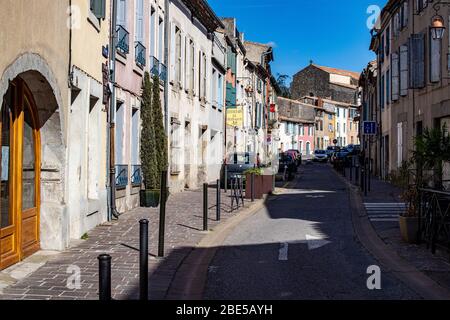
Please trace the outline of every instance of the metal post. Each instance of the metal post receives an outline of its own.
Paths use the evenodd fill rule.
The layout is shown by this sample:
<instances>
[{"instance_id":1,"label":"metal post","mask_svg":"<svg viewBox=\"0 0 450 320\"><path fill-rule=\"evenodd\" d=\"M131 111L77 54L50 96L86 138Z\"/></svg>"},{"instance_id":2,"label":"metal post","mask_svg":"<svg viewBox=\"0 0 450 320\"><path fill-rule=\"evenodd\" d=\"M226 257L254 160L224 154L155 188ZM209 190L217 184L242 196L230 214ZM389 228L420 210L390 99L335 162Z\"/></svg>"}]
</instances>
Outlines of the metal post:
<instances>
[{"instance_id":1,"label":"metal post","mask_svg":"<svg viewBox=\"0 0 450 320\"><path fill-rule=\"evenodd\" d=\"M225 164L224 173L224 188L226 194L228 190L228 173L227 164Z\"/></svg>"},{"instance_id":2,"label":"metal post","mask_svg":"<svg viewBox=\"0 0 450 320\"><path fill-rule=\"evenodd\" d=\"M216 195L216 220L219 221L221 220L221 195L220 180L217 180Z\"/></svg>"},{"instance_id":3,"label":"metal post","mask_svg":"<svg viewBox=\"0 0 450 320\"><path fill-rule=\"evenodd\" d=\"M251 201L254 202L255 200L255 175L253 172L251 175Z\"/></svg>"},{"instance_id":4,"label":"metal post","mask_svg":"<svg viewBox=\"0 0 450 320\"><path fill-rule=\"evenodd\" d=\"M140 300L144 300L144 301L148 300L148 235L149 221L145 219L141 219L139 223L140 223L140 270L139 277L140 275Z\"/></svg>"},{"instance_id":5,"label":"metal post","mask_svg":"<svg viewBox=\"0 0 450 320\"><path fill-rule=\"evenodd\" d=\"M165 228L166 204L167 200L167 176L168 172L164 170L161 174L160 208L159 234L158 251L158 257L164 257L164 254Z\"/></svg>"},{"instance_id":6,"label":"metal post","mask_svg":"<svg viewBox=\"0 0 450 320\"><path fill-rule=\"evenodd\" d=\"M208 229L208 185L209 184L205 183L203 185L203 231L207 231Z\"/></svg>"},{"instance_id":7,"label":"metal post","mask_svg":"<svg viewBox=\"0 0 450 320\"><path fill-rule=\"evenodd\" d=\"M101 254L103 255L98 256L99 264L99 301L111 301L111 256L106 254Z\"/></svg>"},{"instance_id":8,"label":"metal post","mask_svg":"<svg viewBox=\"0 0 450 320\"><path fill-rule=\"evenodd\" d=\"M371 189L371 170L372 166L371 159L371 153L370 136L368 142L369 153L368 166L369 164L368 173L368 190L370 193Z\"/></svg>"}]
</instances>

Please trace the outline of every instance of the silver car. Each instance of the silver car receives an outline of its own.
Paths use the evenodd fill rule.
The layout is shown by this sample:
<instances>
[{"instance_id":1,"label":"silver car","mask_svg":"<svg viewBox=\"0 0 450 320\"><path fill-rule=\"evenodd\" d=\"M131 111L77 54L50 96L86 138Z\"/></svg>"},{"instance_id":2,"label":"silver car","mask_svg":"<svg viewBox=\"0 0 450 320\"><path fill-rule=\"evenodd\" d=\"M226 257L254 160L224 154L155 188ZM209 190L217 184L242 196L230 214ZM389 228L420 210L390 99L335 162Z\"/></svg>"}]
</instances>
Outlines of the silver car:
<instances>
[{"instance_id":1,"label":"silver car","mask_svg":"<svg viewBox=\"0 0 450 320\"><path fill-rule=\"evenodd\" d=\"M326 151L324 150L317 150L314 152L314 156L313 160L317 162L327 162L328 160L328 155Z\"/></svg>"}]
</instances>

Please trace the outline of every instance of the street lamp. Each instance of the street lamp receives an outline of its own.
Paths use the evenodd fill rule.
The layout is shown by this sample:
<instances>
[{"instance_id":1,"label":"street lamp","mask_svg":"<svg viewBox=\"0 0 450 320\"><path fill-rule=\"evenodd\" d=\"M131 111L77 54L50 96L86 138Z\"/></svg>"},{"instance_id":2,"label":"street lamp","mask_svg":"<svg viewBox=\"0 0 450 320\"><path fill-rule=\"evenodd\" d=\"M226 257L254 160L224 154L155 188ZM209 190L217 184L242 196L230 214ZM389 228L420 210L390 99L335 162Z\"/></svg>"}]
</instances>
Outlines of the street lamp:
<instances>
[{"instance_id":1,"label":"street lamp","mask_svg":"<svg viewBox=\"0 0 450 320\"><path fill-rule=\"evenodd\" d=\"M446 27L445 29L444 21L443 17L439 15L435 15L432 19L431 30L432 38L435 40L442 40L445 32Z\"/></svg>"},{"instance_id":2,"label":"street lamp","mask_svg":"<svg viewBox=\"0 0 450 320\"><path fill-rule=\"evenodd\" d=\"M431 24L431 30L432 38L435 40L440 40L443 38L445 31L445 23L443 17L438 14L439 10L440 10L441 6L450 6L450 1L444 0L442 0L437 2L433 5L433 9L436 11L436 15L432 17Z\"/></svg>"}]
</instances>

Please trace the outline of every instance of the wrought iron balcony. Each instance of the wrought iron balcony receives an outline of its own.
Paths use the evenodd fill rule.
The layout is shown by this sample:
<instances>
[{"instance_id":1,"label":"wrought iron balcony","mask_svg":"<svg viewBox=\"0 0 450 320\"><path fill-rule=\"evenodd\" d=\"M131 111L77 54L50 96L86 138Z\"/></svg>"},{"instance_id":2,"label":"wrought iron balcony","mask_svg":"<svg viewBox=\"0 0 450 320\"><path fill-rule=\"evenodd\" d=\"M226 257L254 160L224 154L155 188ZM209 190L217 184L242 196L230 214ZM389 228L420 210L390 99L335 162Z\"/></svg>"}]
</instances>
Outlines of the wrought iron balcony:
<instances>
[{"instance_id":1,"label":"wrought iron balcony","mask_svg":"<svg viewBox=\"0 0 450 320\"><path fill-rule=\"evenodd\" d=\"M117 48L121 54L128 54L129 52L129 33L123 26L119 25L117 27L116 33L117 32Z\"/></svg>"},{"instance_id":2,"label":"wrought iron balcony","mask_svg":"<svg viewBox=\"0 0 450 320\"><path fill-rule=\"evenodd\" d=\"M160 64L160 72L159 74L160 80L162 83L166 83L164 82L167 81L167 68L165 64L161 63Z\"/></svg>"},{"instance_id":3,"label":"wrought iron balcony","mask_svg":"<svg viewBox=\"0 0 450 320\"><path fill-rule=\"evenodd\" d=\"M139 41L137 41L135 47L135 58L136 64L142 68L146 65L146 49L144 45Z\"/></svg>"},{"instance_id":4,"label":"wrought iron balcony","mask_svg":"<svg viewBox=\"0 0 450 320\"><path fill-rule=\"evenodd\" d=\"M160 72L160 63L158 59L152 56L150 58L150 71L151 75L155 76L159 76Z\"/></svg>"},{"instance_id":5,"label":"wrought iron balcony","mask_svg":"<svg viewBox=\"0 0 450 320\"><path fill-rule=\"evenodd\" d=\"M131 184L134 186L140 186L142 183L142 173L141 166L139 165L132 165L132 171L131 169L132 174L131 179Z\"/></svg>"},{"instance_id":6,"label":"wrought iron balcony","mask_svg":"<svg viewBox=\"0 0 450 320\"><path fill-rule=\"evenodd\" d=\"M128 165L117 165L115 166L116 176L116 188L125 188L128 184Z\"/></svg>"}]
</instances>

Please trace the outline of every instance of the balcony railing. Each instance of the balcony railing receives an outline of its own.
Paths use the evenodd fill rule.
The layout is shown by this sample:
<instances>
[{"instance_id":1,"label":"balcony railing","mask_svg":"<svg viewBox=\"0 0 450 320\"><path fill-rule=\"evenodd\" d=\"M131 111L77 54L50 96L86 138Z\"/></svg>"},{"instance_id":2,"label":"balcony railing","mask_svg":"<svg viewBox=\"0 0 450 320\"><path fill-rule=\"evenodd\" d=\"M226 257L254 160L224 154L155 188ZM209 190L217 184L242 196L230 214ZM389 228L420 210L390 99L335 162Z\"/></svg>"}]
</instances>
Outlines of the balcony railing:
<instances>
[{"instance_id":1,"label":"balcony railing","mask_svg":"<svg viewBox=\"0 0 450 320\"><path fill-rule=\"evenodd\" d=\"M131 182L133 186L140 186L142 183L142 173L141 166L139 165L132 165L132 171L131 169L132 174L131 178Z\"/></svg>"},{"instance_id":2,"label":"balcony railing","mask_svg":"<svg viewBox=\"0 0 450 320\"><path fill-rule=\"evenodd\" d=\"M117 39L118 39L117 44L117 48L121 54L128 54L129 52L129 33L123 26L119 25L117 27Z\"/></svg>"},{"instance_id":3,"label":"balcony railing","mask_svg":"<svg viewBox=\"0 0 450 320\"><path fill-rule=\"evenodd\" d=\"M128 165L117 165L115 166L116 176L116 188L125 188L128 184Z\"/></svg>"},{"instance_id":4,"label":"balcony railing","mask_svg":"<svg viewBox=\"0 0 450 320\"><path fill-rule=\"evenodd\" d=\"M158 59L153 56L150 56L150 72L152 76L159 76L160 70L159 72L160 67L160 63Z\"/></svg>"},{"instance_id":5,"label":"balcony railing","mask_svg":"<svg viewBox=\"0 0 450 320\"><path fill-rule=\"evenodd\" d=\"M144 45L139 41L137 41L135 47L135 60L137 65L143 68L146 64L146 49Z\"/></svg>"},{"instance_id":6,"label":"balcony railing","mask_svg":"<svg viewBox=\"0 0 450 320\"><path fill-rule=\"evenodd\" d=\"M166 80L167 82L167 68L165 64L161 63L160 64L160 69L159 74L160 80L163 84Z\"/></svg>"}]
</instances>

